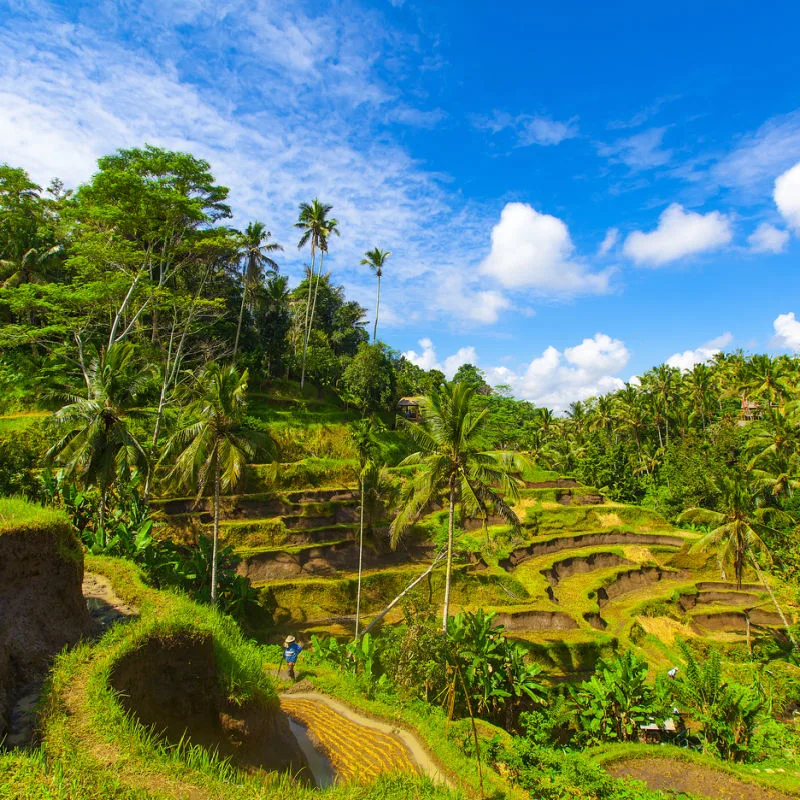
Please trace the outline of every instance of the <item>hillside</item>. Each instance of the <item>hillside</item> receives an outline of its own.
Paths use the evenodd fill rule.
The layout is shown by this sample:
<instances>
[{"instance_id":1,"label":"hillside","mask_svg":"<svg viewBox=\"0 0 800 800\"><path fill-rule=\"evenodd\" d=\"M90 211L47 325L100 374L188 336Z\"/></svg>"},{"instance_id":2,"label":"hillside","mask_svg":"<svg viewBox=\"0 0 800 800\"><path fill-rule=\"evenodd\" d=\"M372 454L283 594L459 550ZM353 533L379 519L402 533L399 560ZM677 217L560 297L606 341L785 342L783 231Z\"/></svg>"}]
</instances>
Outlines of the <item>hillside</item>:
<instances>
[{"instance_id":1,"label":"hillside","mask_svg":"<svg viewBox=\"0 0 800 800\"><path fill-rule=\"evenodd\" d=\"M654 667L668 669L676 655L672 646L676 637L746 646L748 628L752 641L780 633L781 622L766 591L749 573L741 588L721 578L713 553L689 553L700 534L674 527L653 511L611 501L573 478L529 467L521 454L519 502L514 507L523 525L516 535L498 519L491 519L485 533L479 520L467 520L458 540L459 555L454 580L454 610L493 610L509 634L524 642L536 659L553 675L589 671L600 654L631 645L645 652ZM358 558L359 498L355 461L348 437L349 414L332 403L304 400L301 411L292 413L292 400L283 390L276 405L261 399L250 408L281 444L281 459L294 455L294 460L249 468L244 491L222 499L221 542L233 547L239 571L259 590L266 634L277 638L284 632L353 634ZM446 529L445 511L430 512L394 550L388 545L387 530L392 511L385 508L365 540L362 608L368 622L432 562ZM169 534L181 539L212 530L209 500L166 497L152 503ZM415 597L438 608L443 592L443 569L437 569ZM390 453L403 454L403 439L389 431L382 436ZM400 604L387 617L388 624L404 619ZM403 470L388 469L401 482Z\"/></svg>"}]
</instances>

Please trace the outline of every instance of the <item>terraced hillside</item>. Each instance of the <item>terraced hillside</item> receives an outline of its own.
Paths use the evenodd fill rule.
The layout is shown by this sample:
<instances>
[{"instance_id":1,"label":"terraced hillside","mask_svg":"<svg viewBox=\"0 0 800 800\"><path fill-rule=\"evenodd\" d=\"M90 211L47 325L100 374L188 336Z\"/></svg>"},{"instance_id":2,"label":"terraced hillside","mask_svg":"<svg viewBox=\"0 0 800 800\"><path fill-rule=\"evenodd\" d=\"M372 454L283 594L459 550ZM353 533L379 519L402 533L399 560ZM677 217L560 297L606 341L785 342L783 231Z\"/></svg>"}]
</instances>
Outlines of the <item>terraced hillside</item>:
<instances>
[{"instance_id":1,"label":"terraced hillside","mask_svg":"<svg viewBox=\"0 0 800 800\"><path fill-rule=\"evenodd\" d=\"M667 665L673 658L670 647L676 637L702 637L731 643L773 633L782 624L763 586L752 583L738 587L721 581L715 559L688 552L699 535L674 528L655 512L607 501L598 491L564 476L527 469L516 510L523 524L518 535L494 518L485 532L478 520L466 520L459 541L460 555L454 577L454 610L492 609L513 636L525 642L543 664L564 674L589 669L603 650L629 640L645 649L652 665ZM309 456L299 447L297 462L251 467L247 492L224 499L221 541L234 546L240 570L260 591L261 601L273 629L345 634L352 629L355 610L358 551L359 497L354 468L340 432L326 419L328 441L338 442L338 458ZM362 607L368 618L380 611L432 562L446 524L445 513L435 510L394 551L388 546L387 519L379 520L365 541ZM210 505L179 498L160 501L156 505L175 535L211 530ZM422 601L441 602L444 576L439 568L414 591ZM386 619L390 623L403 617L400 605ZM302 435L283 430L287 440Z\"/></svg>"}]
</instances>

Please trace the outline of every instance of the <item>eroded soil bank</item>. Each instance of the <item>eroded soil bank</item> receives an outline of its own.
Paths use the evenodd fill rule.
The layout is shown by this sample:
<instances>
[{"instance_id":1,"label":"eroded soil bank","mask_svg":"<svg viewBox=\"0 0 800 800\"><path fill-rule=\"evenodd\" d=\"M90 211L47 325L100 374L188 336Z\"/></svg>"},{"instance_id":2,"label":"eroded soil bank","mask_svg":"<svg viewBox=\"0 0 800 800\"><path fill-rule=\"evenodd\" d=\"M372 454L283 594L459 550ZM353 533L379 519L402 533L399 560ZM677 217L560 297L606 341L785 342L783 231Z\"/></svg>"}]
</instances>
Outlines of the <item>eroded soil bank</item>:
<instances>
[{"instance_id":1,"label":"eroded soil bank","mask_svg":"<svg viewBox=\"0 0 800 800\"><path fill-rule=\"evenodd\" d=\"M290 729L287 717L275 703L267 708L253 701L238 705L230 702L220 690L212 637L207 634L178 632L163 637L153 636L121 658L112 669L111 684L120 694L121 704L145 725L164 735L170 742L179 742L184 735L193 742L230 757L243 768L283 771L308 776L306 760Z\"/></svg>"},{"instance_id":2,"label":"eroded soil bank","mask_svg":"<svg viewBox=\"0 0 800 800\"><path fill-rule=\"evenodd\" d=\"M637 780L644 781L652 789L662 790L674 794L685 793L712 800L792 800L790 796L776 790L745 782L725 773L680 760L665 758L640 758L617 761L607 766L607 771L615 777L629 776Z\"/></svg>"},{"instance_id":3,"label":"eroded soil bank","mask_svg":"<svg viewBox=\"0 0 800 800\"><path fill-rule=\"evenodd\" d=\"M78 543L67 526L56 525L47 528L0 534L0 740L8 732L10 720L10 711L19 695L26 692L41 679L53 655L91 633L92 623L82 595L83 556ZM7 746L16 744L10 737Z\"/></svg>"}]
</instances>

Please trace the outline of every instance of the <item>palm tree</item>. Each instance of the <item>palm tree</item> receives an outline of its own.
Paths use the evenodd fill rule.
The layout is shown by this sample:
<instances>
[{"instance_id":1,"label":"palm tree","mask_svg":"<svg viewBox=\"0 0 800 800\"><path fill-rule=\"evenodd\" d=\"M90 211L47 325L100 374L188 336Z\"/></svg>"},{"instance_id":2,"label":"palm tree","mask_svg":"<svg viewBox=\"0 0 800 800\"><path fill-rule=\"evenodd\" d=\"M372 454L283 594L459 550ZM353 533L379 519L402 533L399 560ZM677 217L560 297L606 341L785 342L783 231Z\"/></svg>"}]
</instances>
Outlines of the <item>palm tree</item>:
<instances>
[{"instance_id":1,"label":"palm tree","mask_svg":"<svg viewBox=\"0 0 800 800\"><path fill-rule=\"evenodd\" d=\"M686 394L693 406L693 413L700 413L703 429L705 430L708 401L712 393L713 372L705 363L697 363L686 376L683 383Z\"/></svg>"},{"instance_id":2,"label":"palm tree","mask_svg":"<svg viewBox=\"0 0 800 800\"><path fill-rule=\"evenodd\" d=\"M642 401L642 393L634 384L626 383L625 388L618 391L615 396L616 402L618 406L621 425L633 433L638 452L641 453L641 434L645 426L645 412Z\"/></svg>"},{"instance_id":3,"label":"palm tree","mask_svg":"<svg viewBox=\"0 0 800 800\"><path fill-rule=\"evenodd\" d=\"M359 547L356 617L355 622L355 640L358 640L360 632L360 607L363 564L363 548L365 505L365 481L367 472L373 464L377 448L374 423L368 419L362 419L354 423L352 427L352 437L356 448L359 468L360 509Z\"/></svg>"},{"instance_id":4,"label":"palm tree","mask_svg":"<svg viewBox=\"0 0 800 800\"><path fill-rule=\"evenodd\" d=\"M44 249L32 247L21 253L18 259L8 258L0 260L0 269L5 275L2 286L6 288L13 288L26 283L41 283L44 279L44 268L64 251L61 245L54 245Z\"/></svg>"},{"instance_id":5,"label":"palm tree","mask_svg":"<svg viewBox=\"0 0 800 800\"><path fill-rule=\"evenodd\" d=\"M673 404L677 396L680 379L680 371L676 368L661 364L643 375L645 385L652 396L654 411L660 444L664 446L669 446L669 422ZM665 441L661 437L660 420L664 422L665 430Z\"/></svg>"},{"instance_id":6,"label":"palm tree","mask_svg":"<svg viewBox=\"0 0 800 800\"><path fill-rule=\"evenodd\" d=\"M376 339L379 311L381 279L384 265L386 261L391 254L391 251L383 251L375 247L374 249L365 253L365 257L361 260L360 264L368 266L376 274L377 280L377 294L373 338L374 343Z\"/></svg>"},{"instance_id":7,"label":"palm tree","mask_svg":"<svg viewBox=\"0 0 800 800\"><path fill-rule=\"evenodd\" d=\"M149 379L149 375L136 360L133 345L128 342L113 345L90 364L86 372L87 398L70 397L71 402L55 413L55 420L59 427L68 429L46 454L46 459L63 463L66 475L83 486L95 485L99 488L101 496L99 528L104 528L108 492L118 479L129 480L133 468L146 473L149 469L147 456L141 444L128 427L127 419L135 415L133 405Z\"/></svg>"},{"instance_id":8,"label":"palm tree","mask_svg":"<svg viewBox=\"0 0 800 800\"><path fill-rule=\"evenodd\" d=\"M767 355L753 355L746 364L744 371L743 388L749 397L755 400L765 400L768 407L777 405L787 398L789 391L787 383L788 376L785 363L778 359L773 359Z\"/></svg>"},{"instance_id":9,"label":"palm tree","mask_svg":"<svg viewBox=\"0 0 800 800\"><path fill-rule=\"evenodd\" d=\"M244 263L242 275L242 299L238 321L233 354L234 360L237 352L245 306L247 303L252 313L254 290L261 280L265 269L269 272L276 273L280 270L277 263L268 254L283 250L282 246L275 242L270 242L271 234L261 222L250 222L241 238L239 255Z\"/></svg>"},{"instance_id":10,"label":"palm tree","mask_svg":"<svg viewBox=\"0 0 800 800\"><path fill-rule=\"evenodd\" d=\"M211 602L215 604L217 599L217 559L221 492L234 490L242 482L246 466L260 449L274 456L274 447L270 439L263 434L247 427L244 423L247 400L248 371L239 372L233 365L223 367L212 361L200 373L193 388L193 396L183 411L176 431L171 438L162 458L177 456L170 476L176 483L196 491L198 502L210 480L213 481L213 536L211 590Z\"/></svg>"},{"instance_id":11,"label":"palm tree","mask_svg":"<svg viewBox=\"0 0 800 800\"><path fill-rule=\"evenodd\" d=\"M768 592L779 614L794 648L799 649L787 619L758 563L757 556L763 556L769 563L771 559L769 550L756 530L768 527L763 523L764 513L769 509L757 509L751 512L752 502L748 492L741 482L725 478L722 487L724 511L715 511L697 507L688 509L677 518L680 525L685 522L710 526L711 530L692 546L692 551L704 552L716 548L722 579L726 579L728 567L733 570L737 587L741 587L746 567L749 561Z\"/></svg>"},{"instance_id":12,"label":"palm tree","mask_svg":"<svg viewBox=\"0 0 800 800\"><path fill-rule=\"evenodd\" d=\"M478 410L475 402L475 390L466 383L443 385L440 390L432 393L422 401L423 422L417 423L399 420L418 449L404 460L401 465L412 465L418 468L404 490L399 511L390 528L392 544L436 502L446 496L449 507L446 577L442 629L446 634L450 600L454 536L455 506L460 503L463 516L481 515L486 522L491 506L517 530L520 521L513 509L493 487L498 487L514 501L518 498L516 479L512 477L513 462L484 451L484 438L488 422L487 409Z\"/></svg>"},{"instance_id":13,"label":"palm tree","mask_svg":"<svg viewBox=\"0 0 800 800\"><path fill-rule=\"evenodd\" d=\"M300 203L298 221L295 226L303 231L298 244L299 249L310 243L311 251L311 267L304 325L304 337L301 374L301 389L304 385L306 353L315 311L317 293L319 285L319 277L322 273L324 254L327 250L329 237L333 234L339 235L338 221L327 216L332 209L331 205L321 203L317 197L310 203ZM316 253L318 249L320 253L320 263L312 299L312 284L315 272Z\"/></svg>"}]
</instances>

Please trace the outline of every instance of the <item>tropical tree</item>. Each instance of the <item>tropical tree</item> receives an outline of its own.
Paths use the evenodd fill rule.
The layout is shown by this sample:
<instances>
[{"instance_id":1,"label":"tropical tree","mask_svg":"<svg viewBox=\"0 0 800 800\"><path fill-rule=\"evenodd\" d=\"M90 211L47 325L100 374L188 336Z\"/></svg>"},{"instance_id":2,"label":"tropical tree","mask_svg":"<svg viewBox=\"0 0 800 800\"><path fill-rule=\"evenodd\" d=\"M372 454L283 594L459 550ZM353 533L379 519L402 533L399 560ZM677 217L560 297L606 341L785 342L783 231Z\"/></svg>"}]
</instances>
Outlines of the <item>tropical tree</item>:
<instances>
[{"instance_id":1,"label":"tropical tree","mask_svg":"<svg viewBox=\"0 0 800 800\"><path fill-rule=\"evenodd\" d=\"M128 425L128 418L135 415L134 404L149 380L149 374L135 358L133 345L128 342L113 345L89 365L86 371L87 393L85 398L72 396L69 403L56 412L55 420L59 428L65 428L66 432L47 453L47 460L62 464L66 475L82 486L96 486L100 492L99 530L104 529L108 492L118 479L128 480L134 468L145 474L148 470L148 459L142 446Z\"/></svg>"},{"instance_id":2,"label":"tropical tree","mask_svg":"<svg viewBox=\"0 0 800 800\"><path fill-rule=\"evenodd\" d=\"M723 511L716 511L697 507L688 509L678 517L678 522L706 525L711 529L691 547L693 551L706 552L716 548L721 575L726 580L728 568L732 570L737 586L741 586L748 563L753 567L759 579L768 591L785 627L794 648L799 649L787 619L775 596L771 586L758 563L759 556L769 563L771 559L769 550L757 531L767 528L764 522L765 514L773 509L753 509L752 499L744 485L739 481L725 478L721 487Z\"/></svg>"},{"instance_id":3,"label":"tropical tree","mask_svg":"<svg viewBox=\"0 0 800 800\"><path fill-rule=\"evenodd\" d=\"M751 399L764 401L768 407L780 404L789 395L788 378L786 364L780 359L774 359L767 355L757 354L750 357L745 366L743 377L743 389Z\"/></svg>"},{"instance_id":4,"label":"tropical tree","mask_svg":"<svg viewBox=\"0 0 800 800\"><path fill-rule=\"evenodd\" d=\"M268 254L283 250L280 244L270 241L271 235L262 222L249 222L246 229L241 236L241 242L239 254L243 263L242 280L242 297L233 352L234 359L237 352L245 306L248 305L252 314L254 306L255 288L261 283L265 272L277 273L279 269L277 262Z\"/></svg>"},{"instance_id":5,"label":"tropical tree","mask_svg":"<svg viewBox=\"0 0 800 800\"><path fill-rule=\"evenodd\" d=\"M479 409L475 402L475 390L465 383L452 383L425 397L422 402L423 421L419 424L398 419L418 449L401 463L416 466L417 470L404 489L399 511L390 528L391 539L394 546L404 531L438 500L445 498L449 508L446 575L442 630L446 633L450 601L456 505L460 504L463 516L480 516L486 521L492 508L517 530L520 520L503 496L508 495L514 502L518 497L516 479L512 476L513 462L486 451L484 438L489 420L487 408Z\"/></svg>"},{"instance_id":6,"label":"tropical tree","mask_svg":"<svg viewBox=\"0 0 800 800\"><path fill-rule=\"evenodd\" d=\"M391 256L391 251L383 251L378 248L365 252L365 256L359 264L368 266L375 274L377 278L377 294L373 336L373 342L377 341L376 340L379 312L381 279L385 263L389 256Z\"/></svg>"},{"instance_id":7,"label":"tropical tree","mask_svg":"<svg viewBox=\"0 0 800 800\"><path fill-rule=\"evenodd\" d=\"M632 650L627 650L612 659L603 659L599 661L591 678L578 685L569 687L571 699L581 737L588 744L611 740L622 741L637 741L640 727L656 709L653 692L647 681L648 663Z\"/></svg>"},{"instance_id":8,"label":"tropical tree","mask_svg":"<svg viewBox=\"0 0 800 800\"><path fill-rule=\"evenodd\" d=\"M351 430L351 435L356 449L359 467L360 509L359 540L359 551L355 629L355 640L358 640L360 633L360 608L363 565L363 549L365 506L365 484L367 472L373 463L377 453L377 442L375 438L375 423L369 419L363 419L355 422Z\"/></svg>"},{"instance_id":9,"label":"tropical tree","mask_svg":"<svg viewBox=\"0 0 800 800\"><path fill-rule=\"evenodd\" d=\"M246 466L260 449L269 457L274 456L274 443L264 434L247 427L244 417L247 406L248 371L239 372L233 365L221 366L216 362L210 362L197 377L189 402L183 410L176 430L170 439L162 459L176 457L170 476L176 483L196 492L198 503L210 481L213 486L213 540L211 564L211 602L217 602L217 580L220 497L223 490L232 491L242 483Z\"/></svg>"},{"instance_id":10,"label":"tropical tree","mask_svg":"<svg viewBox=\"0 0 800 800\"><path fill-rule=\"evenodd\" d=\"M310 243L311 251L311 268L309 278L308 293L306 301L303 350L301 372L301 389L304 385L306 352L313 322L320 279L323 269L324 254L328 251L328 238L333 234L339 235L338 220L327 217L332 209L332 205L321 203L317 197L310 203L300 203L298 221L295 226L303 231L298 244L299 249ZM312 296L312 286L314 282L316 255L319 250L320 261Z\"/></svg>"}]
</instances>

